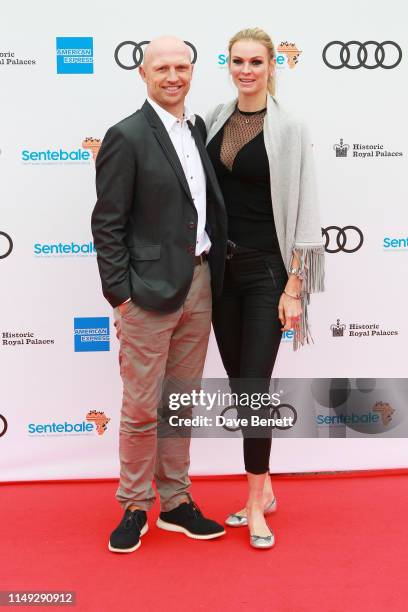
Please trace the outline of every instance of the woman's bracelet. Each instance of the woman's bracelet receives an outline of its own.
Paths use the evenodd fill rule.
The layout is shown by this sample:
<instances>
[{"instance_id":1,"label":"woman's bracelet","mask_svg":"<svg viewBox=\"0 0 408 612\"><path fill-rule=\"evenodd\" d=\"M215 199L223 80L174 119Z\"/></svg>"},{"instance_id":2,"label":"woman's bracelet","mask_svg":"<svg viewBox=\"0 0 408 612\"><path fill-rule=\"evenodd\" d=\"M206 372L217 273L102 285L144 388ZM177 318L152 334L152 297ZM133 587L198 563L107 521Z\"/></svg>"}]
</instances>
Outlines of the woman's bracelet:
<instances>
[{"instance_id":1,"label":"woman's bracelet","mask_svg":"<svg viewBox=\"0 0 408 612\"><path fill-rule=\"evenodd\" d=\"M298 276L301 271L300 268L290 267L288 273L291 274Z\"/></svg>"},{"instance_id":2,"label":"woman's bracelet","mask_svg":"<svg viewBox=\"0 0 408 612\"><path fill-rule=\"evenodd\" d=\"M288 273L289 275L293 275L300 280L303 280L304 276L304 270L300 268L289 267Z\"/></svg>"},{"instance_id":3,"label":"woman's bracelet","mask_svg":"<svg viewBox=\"0 0 408 612\"><path fill-rule=\"evenodd\" d=\"M292 299L300 300L301 298L302 297L298 294L296 295L292 295L286 292L286 290L284 290L283 293L289 297L294 298Z\"/></svg>"}]
</instances>

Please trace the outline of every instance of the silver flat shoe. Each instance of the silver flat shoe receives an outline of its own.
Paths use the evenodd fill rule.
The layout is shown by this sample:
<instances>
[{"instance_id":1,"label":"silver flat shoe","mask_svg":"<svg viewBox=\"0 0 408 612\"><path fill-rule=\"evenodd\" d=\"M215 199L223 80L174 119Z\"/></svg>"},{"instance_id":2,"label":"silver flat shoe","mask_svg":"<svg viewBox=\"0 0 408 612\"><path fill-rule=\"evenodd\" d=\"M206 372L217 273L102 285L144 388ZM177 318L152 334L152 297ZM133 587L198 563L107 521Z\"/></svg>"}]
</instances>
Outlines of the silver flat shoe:
<instances>
[{"instance_id":1,"label":"silver flat shoe","mask_svg":"<svg viewBox=\"0 0 408 612\"><path fill-rule=\"evenodd\" d=\"M271 534L268 536L264 536L250 535L250 545L255 548L262 549L266 549L271 548L274 546L275 542L275 538L273 533L271 530Z\"/></svg>"},{"instance_id":2,"label":"silver flat shoe","mask_svg":"<svg viewBox=\"0 0 408 612\"><path fill-rule=\"evenodd\" d=\"M230 514L225 521L225 524L231 527L239 527L248 526L247 517L239 514ZM264 515L274 513L277 509L277 501L275 496L274 499L265 507L264 511Z\"/></svg>"}]
</instances>

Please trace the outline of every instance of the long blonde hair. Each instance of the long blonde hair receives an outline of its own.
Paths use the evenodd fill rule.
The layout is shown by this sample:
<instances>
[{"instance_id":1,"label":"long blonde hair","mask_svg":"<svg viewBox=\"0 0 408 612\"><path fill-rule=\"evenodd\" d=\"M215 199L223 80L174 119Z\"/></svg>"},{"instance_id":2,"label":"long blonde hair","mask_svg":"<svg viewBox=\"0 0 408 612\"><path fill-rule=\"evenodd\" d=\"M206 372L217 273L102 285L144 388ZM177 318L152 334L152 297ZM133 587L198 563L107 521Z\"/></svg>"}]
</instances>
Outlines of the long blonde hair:
<instances>
[{"instance_id":1,"label":"long blonde hair","mask_svg":"<svg viewBox=\"0 0 408 612\"><path fill-rule=\"evenodd\" d=\"M259 28L247 28L239 31L230 39L228 46L228 52L230 58L232 46L237 42L241 40L252 40L262 43L267 50L270 61L275 58L275 50L274 45L269 35L263 30ZM269 75L267 85L268 92L272 95L275 95L275 76Z\"/></svg>"}]
</instances>

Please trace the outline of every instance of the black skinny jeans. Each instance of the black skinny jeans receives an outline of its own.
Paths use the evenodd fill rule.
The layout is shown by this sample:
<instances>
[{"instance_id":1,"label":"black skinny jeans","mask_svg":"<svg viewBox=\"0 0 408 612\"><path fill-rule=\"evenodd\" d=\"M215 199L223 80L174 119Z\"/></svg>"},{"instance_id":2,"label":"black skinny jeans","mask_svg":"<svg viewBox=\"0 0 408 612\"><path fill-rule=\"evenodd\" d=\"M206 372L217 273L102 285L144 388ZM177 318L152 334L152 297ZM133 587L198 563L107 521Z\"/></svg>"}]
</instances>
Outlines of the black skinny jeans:
<instances>
[{"instance_id":1,"label":"black skinny jeans","mask_svg":"<svg viewBox=\"0 0 408 612\"><path fill-rule=\"evenodd\" d=\"M233 393L268 393L272 373L281 340L281 324L278 317L278 304L288 277L280 254L275 254L259 251L255 251L248 253L240 253L227 260L222 294L213 304L213 326L219 350ZM257 428L242 426L244 459L246 471L255 474L261 474L269 471L269 465L272 431L270 427ZM250 408L237 404L238 418L250 418L250 414L256 414L263 418L269 416L269 408L262 408L255 411Z\"/></svg>"}]
</instances>

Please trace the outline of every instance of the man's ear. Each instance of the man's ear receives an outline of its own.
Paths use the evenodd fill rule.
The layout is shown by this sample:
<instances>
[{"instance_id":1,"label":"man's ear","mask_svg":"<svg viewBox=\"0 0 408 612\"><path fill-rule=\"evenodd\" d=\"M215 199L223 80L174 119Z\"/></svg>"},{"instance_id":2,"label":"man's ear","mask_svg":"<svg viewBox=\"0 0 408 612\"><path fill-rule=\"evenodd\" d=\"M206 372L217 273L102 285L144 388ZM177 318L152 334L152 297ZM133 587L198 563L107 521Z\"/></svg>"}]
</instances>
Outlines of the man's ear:
<instances>
[{"instance_id":1,"label":"man's ear","mask_svg":"<svg viewBox=\"0 0 408 612\"><path fill-rule=\"evenodd\" d=\"M146 83L147 79L146 73L144 68L143 65L141 65L138 70L139 70L139 74L145 83Z\"/></svg>"}]
</instances>

